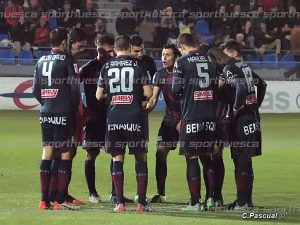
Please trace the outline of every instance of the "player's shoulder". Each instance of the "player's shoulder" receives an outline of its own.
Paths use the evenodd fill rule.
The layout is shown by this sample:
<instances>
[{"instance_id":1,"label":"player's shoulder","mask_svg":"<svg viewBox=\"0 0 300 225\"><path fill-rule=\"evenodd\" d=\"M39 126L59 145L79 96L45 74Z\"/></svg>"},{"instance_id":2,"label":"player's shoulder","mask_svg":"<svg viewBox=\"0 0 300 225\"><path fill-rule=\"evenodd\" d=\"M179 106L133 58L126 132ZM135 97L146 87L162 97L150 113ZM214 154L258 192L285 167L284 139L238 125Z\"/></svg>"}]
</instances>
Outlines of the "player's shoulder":
<instances>
[{"instance_id":1,"label":"player's shoulder","mask_svg":"<svg viewBox=\"0 0 300 225\"><path fill-rule=\"evenodd\" d=\"M142 59L140 59L146 63L155 63L155 60L151 57L147 55L143 55Z\"/></svg>"}]
</instances>

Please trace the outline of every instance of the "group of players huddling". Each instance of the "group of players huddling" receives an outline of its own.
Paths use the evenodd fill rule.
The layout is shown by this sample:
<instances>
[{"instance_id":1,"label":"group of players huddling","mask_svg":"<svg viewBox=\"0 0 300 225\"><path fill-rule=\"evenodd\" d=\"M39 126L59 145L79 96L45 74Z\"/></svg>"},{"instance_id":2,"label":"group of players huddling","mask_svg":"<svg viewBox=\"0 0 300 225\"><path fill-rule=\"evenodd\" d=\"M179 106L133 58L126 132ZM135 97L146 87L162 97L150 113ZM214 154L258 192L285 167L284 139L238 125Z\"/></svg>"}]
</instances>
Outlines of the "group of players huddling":
<instances>
[{"instance_id":1,"label":"group of players huddling","mask_svg":"<svg viewBox=\"0 0 300 225\"><path fill-rule=\"evenodd\" d=\"M95 186L95 161L102 148L112 156L110 167L112 182L111 202L116 204L114 211L124 212L126 203L134 201L125 197L123 192L124 180L123 166L126 146L135 157L135 164L137 188L135 199L137 203L136 212L148 212L152 210L147 203L161 203L166 201L165 185L167 176L167 157L170 150L174 150L179 142L180 154L186 157L186 176L190 194L190 203L182 211L194 211L209 210L219 206L231 210L239 210L253 207L252 196L253 178L252 157L261 155L261 138L259 108L266 92L266 83L255 74L240 56L241 52L239 44L234 41L227 42L224 49L212 48L208 50L198 45L191 34L181 34L177 40L177 46L171 43L164 46L162 52L163 68L157 71L153 59L143 54L143 41L138 35L128 36L122 35L115 38L105 35L95 41L98 56L79 69L76 60L77 55L84 50L85 38L84 32L79 28L72 29L69 33L63 28L57 28L50 33L52 52L40 58L35 68L33 91L35 98L41 103L40 118L42 132L43 152L40 168L41 199L39 209L63 210L62 209L78 210L83 202L68 194L68 188L71 179L72 163L78 144L87 151L85 163L85 173L90 202L97 203L101 201ZM148 201L146 197L148 180L147 145L149 138L148 114L156 105L161 91L167 106L158 132L156 158L156 172L157 194ZM230 146L232 158L234 163L237 198L232 204L224 205L222 191L225 170L222 155L225 146ZM200 196L200 173L199 158L202 164L206 191L205 199ZM85 94L85 99L80 98L80 82Z\"/></svg>"}]
</instances>

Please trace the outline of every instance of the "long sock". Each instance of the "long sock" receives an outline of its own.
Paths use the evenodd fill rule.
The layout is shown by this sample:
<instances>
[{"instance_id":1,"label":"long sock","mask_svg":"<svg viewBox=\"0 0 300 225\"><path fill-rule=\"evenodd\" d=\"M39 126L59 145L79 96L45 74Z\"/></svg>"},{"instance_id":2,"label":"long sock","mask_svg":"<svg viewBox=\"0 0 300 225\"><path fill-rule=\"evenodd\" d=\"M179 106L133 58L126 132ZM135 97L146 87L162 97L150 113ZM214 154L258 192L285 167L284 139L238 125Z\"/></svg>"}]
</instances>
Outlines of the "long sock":
<instances>
[{"instance_id":1,"label":"long sock","mask_svg":"<svg viewBox=\"0 0 300 225\"><path fill-rule=\"evenodd\" d=\"M237 161L236 165L235 174L235 178L237 190L237 201L238 205L242 206L246 203L248 196L248 190L249 192L248 185L248 176L249 176L247 168L247 163L243 161Z\"/></svg>"},{"instance_id":2,"label":"long sock","mask_svg":"<svg viewBox=\"0 0 300 225\"><path fill-rule=\"evenodd\" d=\"M123 166L123 162L118 161L114 161L113 164L112 179L114 183L117 199L117 204L124 203L123 189L124 185L124 177Z\"/></svg>"},{"instance_id":3,"label":"long sock","mask_svg":"<svg viewBox=\"0 0 300 225\"><path fill-rule=\"evenodd\" d=\"M214 195L215 199L220 200L222 200L223 199L222 194L222 189L224 181L225 171L225 169L223 159L222 157L218 157L213 159L213 162L215 170L215 175L216 179L215 180L216 182L215 187L215 191Z\"/></svg>"},{"instance_id":4,"label":"long sock","mask_svg":"<svg viewBox=\"0 0 300 225\"><path fill-rule=\"evenodd\" d=\"M112 178L112 183L111 181L112 187L111 192L112 196L116 196L116 193L114 183ZM110 167L110 172L112 175L113 171L113 161L111 158Z\"/></svg>"},{"instance_id":5,"label":"long sock","mask_svg":"<svg viewBox=\"0 0 300 225\"><path fill-rule=\"evenodd\" d=\"M49 191L49 197L51 202L57 201L56 200L57 193L58 187L58 174L60 159L53 159L51 165L51 175Z\"/></svg>"},{"instance_id":6,"label":"long sock","mask_svg":"<svg viewBox=\"0 0 300 225\"><path fill-rule=\"evenodd\" d=\"M167 176L167 164L166 157L161 155L158 151L156 154L156 174L157 190L158 194L165 196L165 184Z\"/></svg>"},{"instance_id":7,"label":"long sock","mask_svg":"<svg viewBox=\"0 0 300 225\"><path fill-rule=\"evenodd\" d=\"M49 193L50 179L51 161L49 160L41 160L40 167L40 182L41 196L41 200L44 201L49 201L48 194Z\"/></svg>"},{"instance_id":8,"label":"long sock","mask_svg":"<svg viewBox=\"0 0 300 225\"><path fill-rule=\"evenodd\" d=\"M68 192L70 184L72 176L72 168L73 160L70 160L70 166L71 164L70 169L70 174L69 178L67 182L69 183L67 183L66 196L70 195L69 194L69 190Z\"/></svg>"},{"instance_id":9,"label":"long sock","mask_svg":"<svg viewBox=\"0 0 300 225\"><path fill-rule=\"evenodd\" d=\"M95 185L95 160L85 160L85 176L90 195L93 194L97 194L96 188Z\"/></svg>"},{"instance_id":10,"label":"long sock","mask_svg":"<svg viewBox=\"0 0 300 225\"><path fill-rule=\"evenodd\" d=\"M193 206L199 203L200 195L200 168L199 164L198 159L187 159L187 179L190 193L191 197L191 205Z\"/></svg>"},{"instance_id":11,"label":"long sock","mask_svg":"<svg viewBox=\"0 0 300 225\"><path fill-rule=\"evenodd\" d=\"M147 162L141 161L137 161L135 165L136 175L137 187L137 191L139 198L139 203L143 204L141 205L146 205L146 196L148 180L148 171Z\"/></svg>"},{"instance_id":12,"label":"long sock","mask_svg":"<svg viewBox=\"0 0 300 225\"><path fill-rule=\"evenodd\" d=\"M253 187L254 177L254 173L252 165L252 161L251 160L248 164L248 174L249 172L248 181L248 196L247 203L251 205L253 205L252 196Z\"/></svg>"},{"instance_id":13,"label":"long sock","mask_svg":"<svg viewBox=\"0 0 300 225\"><path fill-rule=\"evenodd\" d=\"M70 181L71 173L71 168L72 164L71 160L61 160L60 163L58 173L58 188L57 199L58 203L62 203L65 201L67 192L68 185Z\"/></svg>"}]
</instances>

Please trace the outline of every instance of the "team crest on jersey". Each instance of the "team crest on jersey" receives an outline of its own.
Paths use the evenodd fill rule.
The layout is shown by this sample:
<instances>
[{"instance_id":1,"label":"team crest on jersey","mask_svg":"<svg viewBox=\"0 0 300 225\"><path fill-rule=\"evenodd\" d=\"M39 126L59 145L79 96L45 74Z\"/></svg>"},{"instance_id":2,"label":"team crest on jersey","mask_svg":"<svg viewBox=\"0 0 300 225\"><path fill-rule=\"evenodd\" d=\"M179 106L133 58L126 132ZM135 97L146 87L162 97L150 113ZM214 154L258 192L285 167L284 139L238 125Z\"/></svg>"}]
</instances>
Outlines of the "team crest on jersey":
<instances>
[{"instance_id":1,"label":"team crest on jersey","mask_svg":"<svg viewBox=\"0 0 300 225\"><path fill-rule=\"evenodd\" d=\"M41 98L45 99L56 98L56 97L58 93L58 89L42 89L41 92Z\"/></svg>"},{"instance_id":2,"label":"team crest on jersey","mask_svg":"<svg viewBox=\"0 0 300 225\"><path fill-rule=\"evenodd\" d=\"M255 94L250 95L246 96L246 104L248 105L257 103L257 98Z\"/></svg>"},{"instance_id":3,"label":"team crest on jersey","mask_svg":"<svg viewBox=\"0 0 300 225\"><path fill-rule=\"evenodd\" d=\"M211 90L207 90L209 91L195 91L194 94L194 101L212 100L213 100L213 91Z\"/></svg>"},{"instance_id":4,"label":"team crest on jersey","mask_svg":"<svg viewBox=\"0 0 300 225\"><path fill-rule=\"evenodd\" d=\"M229 82L230 81L233 79L234 74L230 71L228 70L226 74L226 76Z\"/></svg>"},{"instance_id":5,"label":"team crest on jersey","mask_svg":"<svg viewBox=\"0 0 300 225\"><path fill-rule=\"evenodd\" d=\"M111 103L112 105L127 104L132 104L133 100L133 95L115 95L117 96L113 96L112 99Z\"/></svg>"}]
</instances>

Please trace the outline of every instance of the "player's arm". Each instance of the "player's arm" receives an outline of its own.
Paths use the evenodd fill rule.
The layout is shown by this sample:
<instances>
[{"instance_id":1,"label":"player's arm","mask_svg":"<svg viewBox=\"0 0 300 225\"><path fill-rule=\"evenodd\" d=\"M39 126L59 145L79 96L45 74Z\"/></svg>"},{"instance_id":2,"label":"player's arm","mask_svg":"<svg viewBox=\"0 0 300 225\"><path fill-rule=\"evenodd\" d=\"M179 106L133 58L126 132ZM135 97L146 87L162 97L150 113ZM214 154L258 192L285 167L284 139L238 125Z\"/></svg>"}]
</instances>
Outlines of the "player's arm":
<instances>
[{"instance_id":1,"label":"player's arm","mask_svg":"<svg viewBox=\"0 0 300 225\"><path fill-rule=\"evenodd\" d=\"M77 111L78 106L80 98L80 94L79 81L77 78L77 74L75 71L75 63L73 59L72 58L68 58L70 59L67 59L66 67L67 65L68 82L70 86L71 94L71 100L75 111Z\"/></svg>"},{"instance_id":2,"label":"player's arm","mask_svg":"<svg viewBox=\"0 0 300 225\"><path fill-rule=\"evenodd\" d=\"M37 67L36 65L34 73L33 82L32 93L33 95L42 106L43 102L41 96L41 87L40 80L38 74Z\"/></svg>"},{"instance_id":3,"label":"player's arm","mask_svg":"<svg viewBox=\"0 0 300 225\"><path fill-rule=\"evenodd\" d=\"M151 85L151 78L142 63L139 63L139 69L140 75L142 79L141 78L142 83L141 83L143 87L143 94L146 99L147 99L147 103L145 107L146 110L149 111L153 108L153 102L148 100L152 99L151 98L153 94L153 91ZM142 104L143 106L143 103Z\"/></svg>"},{"instance_id":4,"label":"player's arm","mask_svg":"<svg viewBox=\"0 0 300 225\"><path fill-rule=\"evenodd\" d=\"M257 87L257 101L258 107L260 107L264 99L266 92L267 87L267 83L263 80L253 71L252 70L252 75L255 82L255 84Z\"/></svg>"},{"instance_id":5,"label":"player's arm","mask_svg":"<svg viewBox=\"0 0 300 225\"><path fill-rule=\"evenodd\" d=\"M103 67L102 69L99 77L97 90L96 93L96 98L99 102L100 101L107 98L106 90L105 81L103 74L105 73L105 69Z\"/></svg>"},{"instance_id":6,"label":"player's arm","mask_svg":"<svg viewBox=\"0 0 300 225\"><path fill-rule=\"evenodd\" d=\"M244 106L245 104L245 100L247 93L247 87L245 84L245 82L241 82L242 78L235 73L235 72L230 66L226 66L224 69L224 74L230 74L229 77L227 77L228 82L235 88L234 102L233 105L233 117L235 117L238 113Z\"/></svg>"},{"instance_id":7,"label":"player's arm","mask_svg":"<svg viewBox=\"0 0 300 225\"><path fill-rule=\"evenodd\" d=\"M184 83L183 74L183 69L180 60L182 58L177 58L174 65L173 71L172 88L172 94L176 100L181 98L181 96L183 92Z\"/></svg>"},{"instance_id":8,"label":"player's arm","mask_svg":"<svg viewBox=\"0 0 300 225\"><path fill-rule=\"evenodd\" d=\"M152 101L153 108L152 109L156 106L161 90L160 85L160 77L159 73L155 73L153 79L152 83L153 85L153 94L151 98L150 97L149 101Z\"/></svg>"}]
</instances>

